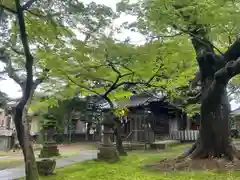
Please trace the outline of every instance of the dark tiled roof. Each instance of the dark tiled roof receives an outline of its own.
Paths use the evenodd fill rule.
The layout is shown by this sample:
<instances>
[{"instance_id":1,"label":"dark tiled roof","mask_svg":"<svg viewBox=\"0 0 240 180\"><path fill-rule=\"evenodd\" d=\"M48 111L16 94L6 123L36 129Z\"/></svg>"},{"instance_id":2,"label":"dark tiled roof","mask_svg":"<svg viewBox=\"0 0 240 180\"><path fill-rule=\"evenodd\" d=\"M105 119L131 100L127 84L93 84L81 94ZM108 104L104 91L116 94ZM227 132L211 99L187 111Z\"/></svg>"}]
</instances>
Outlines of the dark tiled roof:
<instances>
[{"instance_id":1,"label":"dark tiled roof","mask_svg":"<svg viewBox=\"0 0 240 180\"><path fill-rule=\"evenodd\" d=\"M159 101L160 99L153 97L140 97L140 98L132 100L133 99L128 99L116 102L114 104L116 108L133 107L141 106L142 105L146 105L150 102ZM99 105L101 109L109 109L110 107L108 103L107 102L103 102L105 103Z\"/></svg>"},{"instance_id":2,"label":"dark tiled roof","mask_svg":"<svg viewBox=\"0 0 240 180\"><path fill-rule=\"evenodd\" d=\"M133 107L141 106L143 105L147 105L151 102L157 101L161 101L163 98L163 97L150 93L144 93L140 94L131 96L129 99L124 99L113 103L115 107L116 108ZM102 109L109 109L110 107L108 103L104 100L102 100L97 103L97 105Z\"/></svg>"}]
</instances>

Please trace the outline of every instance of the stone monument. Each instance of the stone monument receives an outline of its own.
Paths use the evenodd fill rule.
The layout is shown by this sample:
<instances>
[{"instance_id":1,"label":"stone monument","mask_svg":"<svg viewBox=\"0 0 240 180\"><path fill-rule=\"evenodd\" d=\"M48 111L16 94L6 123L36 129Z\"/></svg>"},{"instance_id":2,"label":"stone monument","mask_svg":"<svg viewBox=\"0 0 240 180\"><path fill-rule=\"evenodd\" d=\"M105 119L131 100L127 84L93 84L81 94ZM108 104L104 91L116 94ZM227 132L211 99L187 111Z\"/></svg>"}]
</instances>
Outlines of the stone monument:
<instances>
[{"instance_id":1,"label":"stone monument","mask_svg":"<svg viewBox=\"0 0 240 180\"><path fill-rule=\"evenodd\" d=\"M56 124L54 121L46 123L43 125L42 134L44 138L43 139L43 146L40 153L39 157L42 158L48 158L61 155L59 153L59 151L57 145L53 137L55 137L54 136L56 132L55 126L56 128Z\"/></svg>"},{"instance_id":2,"label":"stone monument","mask_svg":"<svg viewBox=\"0 0 240 180\"><path fill-rule=\"evenodd\" d=\"M109 114L111 115L102 122L102 123L104 127L102 140L101 145L98 149L99 149L99 152L97 156L98 156L98 160L107 162L112 163L118 162L120 160L119 155L116 149L113 145L110 138L113 134L112 128L111 128L114 124L111 114Z\"/></svg>"},{"instance_id":3,"label":"stone monument","mask_svg":"<svg viewBox=\"0 0 240 180\"><path fill-rule=\"evenodd\" d=\"M54 136L56 132L55 126L56 128L56 120L55 122L53 118L52 122L51 120L43 124L42 129L43 142L43 146L40 152L40 153L39 157L44 159L42 159L37 161L36 163L39 175L43 176L47 176L53 174L54 171L56 166L56 160L54 159L48 159L52 157L58 156L60 155L59 152L57 145L53 137L55 137Z\"/></svg>"}]
</instances>

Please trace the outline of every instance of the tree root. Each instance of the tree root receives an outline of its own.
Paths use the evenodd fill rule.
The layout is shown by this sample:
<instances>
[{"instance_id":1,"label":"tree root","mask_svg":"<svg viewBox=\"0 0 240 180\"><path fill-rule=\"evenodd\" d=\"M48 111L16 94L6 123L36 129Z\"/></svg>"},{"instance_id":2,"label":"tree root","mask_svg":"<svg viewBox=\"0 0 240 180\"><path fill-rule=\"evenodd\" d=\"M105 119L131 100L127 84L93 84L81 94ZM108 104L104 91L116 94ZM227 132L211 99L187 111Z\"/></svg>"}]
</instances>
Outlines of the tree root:
<instances>
[{"instance_id":1,"label":"tree root","mask_svg":"<svg viewBox=\"0 0 240 180\"><path fill-rule=\"evenodd\" d=\"M240 152L231 144L230 143L228 148L225 148L225 152L223 151L218 151L218 149L213 149L210 151L206 149L203 148L199 142L196 142L185 154L174 159L166 159L162 160L159 164L154 164L156 165L148 166L152 169L163 171L171 171L182 170L186 171L191 170L207 170L205 169L223 171L236 170L240 170Z\"/></svg>"},{"instance_id":2,"label":"tree root","mask_svg":"<svg viewBox=\"0 0 240 180\"><path fill-rule=\"evenodd\" d=\"M219 158L217 159L223 158L227 159L229 161L233 161L240 160L240 151L236 149L236 148L233 144L229 144L227 148L225 148L225 151L220 152L216 149L213 148L212 150L206 149L202 147L199 138L188 151L182 155L176 158L176 162L180 162L185 160L188 159L207 159Z\"/></svg>"},{"instance_id":3,"label":"tree root","mask_svg":"<svg viewBox=\"0 0 240 180\"><path fill-rule=\"evenodd\" d=\"M192 146L187 152L182 155L181 155L174 160L180 161L183 160L191 155L195 150L200 143L200 139L198 138Z\"/></svg>"}]
</instances>

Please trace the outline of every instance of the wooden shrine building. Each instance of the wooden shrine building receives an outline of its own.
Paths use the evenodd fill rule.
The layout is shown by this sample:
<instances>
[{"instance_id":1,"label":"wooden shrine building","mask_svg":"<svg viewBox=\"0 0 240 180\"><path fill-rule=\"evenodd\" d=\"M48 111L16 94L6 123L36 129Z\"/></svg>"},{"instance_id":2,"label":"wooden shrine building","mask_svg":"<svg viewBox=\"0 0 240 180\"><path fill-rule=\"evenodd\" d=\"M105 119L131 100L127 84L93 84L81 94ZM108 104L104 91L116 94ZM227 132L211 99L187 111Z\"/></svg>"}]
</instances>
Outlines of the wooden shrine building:
<instances>
[{"instance_id":1,"label":"wooden shrine building","mask_svg":"<svg viewBox=\"0 0 240 180\"><path fill-rule=\"evenodd\" d=\"M166 98L158 96L154 94L146 92L141 94L132 96L128 99L117 102L114 103L116 108L128 108L128 112L127 116L122 118L122 120L126 121L125 125L122 129L121 134L124 140L138 142L136 141L152 142L156 140L171 139L175 138L171 138L173 133L183 129L186 124L186 114L181 111L182 110L168 102ZM103 112L104 113L108 113L110 110L108 103L102 101L99 105Z\"/></svg>"}]
</instances>

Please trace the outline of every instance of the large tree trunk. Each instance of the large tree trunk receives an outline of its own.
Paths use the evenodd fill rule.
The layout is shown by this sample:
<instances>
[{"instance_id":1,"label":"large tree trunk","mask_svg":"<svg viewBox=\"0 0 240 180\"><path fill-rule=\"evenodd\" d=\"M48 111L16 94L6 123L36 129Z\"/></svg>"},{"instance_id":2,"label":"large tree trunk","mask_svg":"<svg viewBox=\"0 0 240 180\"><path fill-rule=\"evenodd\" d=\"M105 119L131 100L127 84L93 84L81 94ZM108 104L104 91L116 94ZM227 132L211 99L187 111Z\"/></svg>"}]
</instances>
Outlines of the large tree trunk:
<instances>
[{"instance_id":1,"label":"large tree trunk","mask_svg":"<svg viewBox=\"0 0 240 180\"><path fill-rule=\"evenodd\" d=\"M116 138L116 145L117 151L118 151L120 156L126 156L127 154L124 149L121 136L120 133L120 126L122 126L118 124L116 128L115 126L114 134Z\"/></svg>"},{"instance_id":2,"label":"large tree trunk","mask_svg":"<svg viewBox=\"0 0 240 180\"><path fill-rule=\"evenodd\" d=\"M21 102L16 106L14 118L15 127L17 132L17 136L24 155L25 168L26 180L38 180L38 172L36 164L36 162L32 145L30 138L29 128L29 124L27 116L27 110Z\"/></svg>"},{"instance_id":3,"label":"large tree trunk","mask_svg":"<svg viewBox=\"0 0 240 180\"><path fill-rule=\"evenodd\" d=\"M200 112L201 118L200 134L198 139L186 155L192 158L215 158L226 157L231 160L239 157L238 151L233 147L230 136L230 121L229 123L230 104L227 95L226 88L229 80L237 74L238 74L239 70L240 61L238 60L234 62L228 63L226 59L222 56L218 56L215 54L212 46L207 46L197 39L193 37L192 42L196 52L200 71L201 75L201 84L202 88L201 93L201 108ZM199 34L203 37L206 32L200 32L203 34Z\"/></svg>"},{"instance_id":4,"label":"large tree trunk","mask_svg":"<svg viewBox=\"0 0 240 180\"><path fill-rule=\"evenodd\" d=\"M110 99L106 96L104 98L109 104L113 115L114 115L113 119L114 117L113 121L114 119L115 125L114 134L116 138L116 147L120 155L127 155L127 154L124 149L122 142L122 139L120 133L121 122L118 117L115 116L113 112L114 110L114 105Z\"/></svg>"},{"instance_id":5,"label":"large tree trunk","mask_svg":"<svg viewBox=\"0 0 240 180\"><path fill-rule=\"evenodd\" d=\"M217 98L216 101L216 108L212 109L211 106L215 106L211 100L211 99L207 98L202 102L201 109L201 123L199 140L196 143L191 151L189 152L192 158L206 158L215 157L219 158L225 156L232 160L234 156L234 150L231 143L230 134L229 114L230 110L226 92L225 90L221 95L219 103Z\"/></svg>"}]
</instances>

